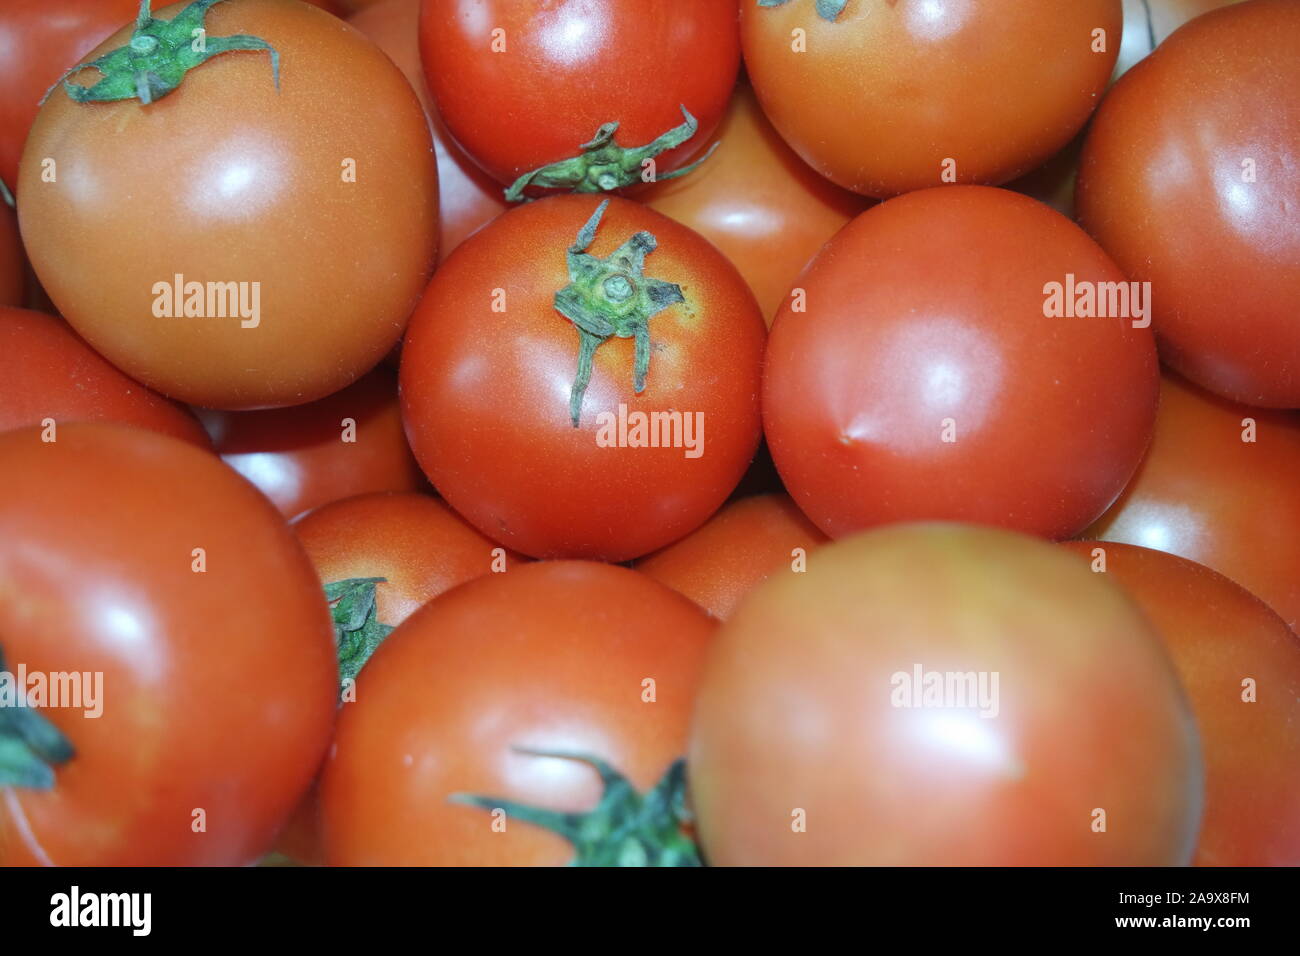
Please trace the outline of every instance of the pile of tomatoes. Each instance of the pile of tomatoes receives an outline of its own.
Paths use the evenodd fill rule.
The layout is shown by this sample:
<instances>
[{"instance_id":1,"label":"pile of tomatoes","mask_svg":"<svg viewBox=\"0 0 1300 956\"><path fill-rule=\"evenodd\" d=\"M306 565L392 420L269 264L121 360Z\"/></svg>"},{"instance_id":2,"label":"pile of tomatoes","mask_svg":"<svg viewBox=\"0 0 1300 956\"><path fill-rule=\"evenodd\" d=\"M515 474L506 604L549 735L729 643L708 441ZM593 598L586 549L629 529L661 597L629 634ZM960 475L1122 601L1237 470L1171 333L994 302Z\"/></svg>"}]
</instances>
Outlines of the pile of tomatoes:
<instances>
[{"instance_id":1,"label":"pile of tomatoes","mask_svg":"<svg viewBox=\"0 0 1300 956\"><path fill-rule=\"evenodd\" d=\"M155 9L140 0L5 0L0 13L0 175L13 202L0 207L0 862L13 864L664 865L1300 865L1300 71L1300 1L1257 0L196 0Z\"/></svg>"}]
</instances>

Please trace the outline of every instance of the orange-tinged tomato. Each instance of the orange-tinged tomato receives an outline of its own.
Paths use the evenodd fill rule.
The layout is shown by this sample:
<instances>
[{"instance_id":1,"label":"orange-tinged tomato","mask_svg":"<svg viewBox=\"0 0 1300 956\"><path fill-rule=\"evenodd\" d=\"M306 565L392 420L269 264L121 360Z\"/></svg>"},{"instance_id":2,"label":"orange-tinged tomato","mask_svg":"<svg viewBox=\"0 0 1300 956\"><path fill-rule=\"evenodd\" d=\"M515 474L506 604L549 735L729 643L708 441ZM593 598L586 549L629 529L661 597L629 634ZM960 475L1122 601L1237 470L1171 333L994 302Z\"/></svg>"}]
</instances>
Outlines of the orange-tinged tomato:
<instances>
[{"instance_id":1,"label":"orange-tinged tomato","mask_svg":"<svg viewBox=\"0 0 1300 956\"><path fill-rule=\"evenodd\" d=\"M716 136L719 146L704 164L687 176L652 185L636 194L637 199L699 232L728 256L754 291L769 325L803 267L821 245L868 204L862 197L833 185L814 171L787 146L763 114L749 86L739 86Z\"/></svg>"},{"instance_id":2,"label":"orange-tinged tomato","mask_svg":"<svg viewBox=\"0 0 1300 956\"><path fill-rule=\"evenodd\" d=\"M247 34L269 42L280 58L278 87L267 50L226 51L190 70L174 90L153 101L75 102L62 86L45 101L27 142L20 180L20 221L29 259L58 310L95 349L132 377L173 398L208 407L243 409L308 403L347 386L379 362L399 338L435 259L437 234L436 166L425 118L409 85L378 47L335 18L294 0L242 0L211 7L204 26L211 37ZM121 48L132 37L130 27L113 35L90 56ZM97 81L97 70L86 70L68 81L79 90ZM175 4L154 13L165 21L184 9ZM192 41L187 33L172 39L187 51Z\"/></svg>"},{"instance_id":3,"label":"orange-tinged tomato","mask_svg":"<svg viewBox=\"0 0 1300 956\"><path fill-rule=\"evenodd\" d=\"M1215 397L1171 375L1163 381L1153 442L1134 478L1117 502L1086 533L1086 537L1122 542L1170 552L1214 568L1269 603L1293 629L1300 628L1300 514L1300 415L1250 408Z\"/></svg>"},{"instance_id":4,"label":"orange-tinged tomato","mask_svg":"<svg viewBox=\"0 0 1300 956\"><path fill-rule=\"evenodd\" d=\"M827 540L785 494L767 494L738 499L725 506L705 524L681 540L645 558L635 561L635 569L687 596L719 619L728 619L744 595L773 574L801 572L806 566L807 553Z\"/></svg>"},{"instance_id":5,"label":"orange-tinged tomato","mask_svg":"<svg viewBox=\"0 0 1300 956\"><path fill-rule=\"evenodd\" d=\"M680 823L681 765L699 670L715 622L691 602L658 583L627 569L585 562L539 562L475 579L434 599L388 636L359 677L355 702L343 705L334 750L326 764L321 789L328 860L344 865L562 865L579 856L586 862L686 862ZM624 832L625 842L610 835L629 823L629 801L606 804L593 759L608 765L643 795L657 786L665 800L653 832ZM530 821L524 807L587 816L582 850L558 834ZM489 805L465 805L458 793L486 798ZM506 809L503 829L493 807Z\"/></svg>"},{"instance_id":6,"label":"orange-tinged tomato","mask_svg":"<svg viewBox=\"0 0 1300 956\"><path fill-rule=\"evenodd\" d=\"M826 545L811 554L806 573L773 576L750 594L718 632L705 665L692 726L691 794L706 860L719 865L1181 865L1194 850L1203 796L1202 768L1193 716L1158 635L1118 586L1048 543L999 530L953 525L896 525Z\"/></svg>"},{"instance_id":7,"label":"orange-tinged tomato","mask_svg":"<svg viewBox=\"0 0 1300 956\"><path fill-rule=\"evenodd\" d=\"M1121 0L853 0L832 20L820 15L812 0L788 0L778 5L759 6L758 0L740 0L742 42L747 71L765 111L787 142L815 169L840 185L879 198L950 182L999 185L1034 168L1065 145L1085 123L1104 90L1118 52L1122 26Z\"/></svg>"},{"instance_id":8,"label":"orange-tinged tomato","mask_svg":"<svg viewBox=\"0 0 1300 956\"><path fill-rule=\"evenodd\" d=\"M1160 632L1191 701L1203 745L1207 771L1205 813L1193 862L1198 865L1233 866L1300 866L1300 732L1300 639L1264 602L1223 576L1199 564L1163 552L1124 544L1080 541L1061 545L1091 560L1094 571L1104 572L1126 589Z\"/></svg>"},{"instance_id":9,"label":"orange-tinged tomato","mask_svg":"<svg viewBox=\"0 0 1300 956\"><path fill-rule=\"evenodd\" d=\"M0 728L6 759L0 773L0 864L123 865L243 865L260 857L310 783L332 736L339 675L327 608L311 565L284 521L257 491L212 455L171 437L115 424L75 423L61 427L57 442L43 442L38 427L0 433L0 646L6 669L44 675L80 675L80 698L58 707L8 712ZM37 719L61 733L68 748L40 747L41 762L16 760L15 721ZM31 773L24 784L8 776L24 765Z\"/></svg>"},{"instance_id":10,"label":"orange-tinged tomato","mask_svg":"<svg viewBox=\"0 0 1300 956\"><path fill-rule=\"evenodd\" d=\"M0 306L0 431L53 420L55 429L67 422L105 420L138 426L171 435L210 450L212 444L199 422L188 409L168 400L124 375L91 349L62 320L42 313Z\"/></svg>"},{"instance_id":11,"label":"orange-tinged tomato","mask_svg":"<svg viewBox=\"0 0 1300 956\"><path fill-rule=\"evenodd\" d=\"M223 460L264 492L286 517L292 518L329 502L369 492L418 490L427 486L404 437L393 371L381 367L348 388L308 405L248 412L197 411Z\"/></svg>"}]
</instances>

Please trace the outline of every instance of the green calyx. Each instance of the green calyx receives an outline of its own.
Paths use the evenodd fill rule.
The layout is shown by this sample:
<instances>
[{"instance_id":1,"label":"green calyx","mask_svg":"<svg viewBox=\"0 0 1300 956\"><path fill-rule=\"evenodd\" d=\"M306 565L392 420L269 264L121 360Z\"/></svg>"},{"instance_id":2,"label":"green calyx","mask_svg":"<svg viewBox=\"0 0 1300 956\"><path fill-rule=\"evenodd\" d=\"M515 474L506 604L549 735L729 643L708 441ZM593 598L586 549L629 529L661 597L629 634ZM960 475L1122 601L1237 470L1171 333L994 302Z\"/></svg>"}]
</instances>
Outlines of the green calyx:
<instances>
[{"instance_id":1,"label":"green calyx","mask_svg":"<svg viewBox=\"0 0 1300 956\"><path fill-rule=\"evenodd\" d=\"M55 779L55 768L71 760L76 754L69 740L35 708L26 705L25 689L17 686L15 675L7 671L2 651L0 653L0 681L12 682L13 694L0 694L0 787L9 786L45 790L53 789Z\"/></svg>"},{"instance_id":2,"label":"green calyx","mask_svg":"<svg viewBox=\"0 0 1300 956\"><path fill-rule=\"evenodd\" d=\"M0 200L12 209L16 206L12 193L4 182L0 179Z\"/></svg>"},{"instance_id":3,"label":"green calyx","mask_svg":"<svg viewBox=\"0 0 1300 956\"><path fill-rule=\"evenodd\" d=\"M383 578L357 578L328 583L324 587L325 595L330 607L336 635L341 683L354 680L376 649L394 629L380 622L377 617L376 585L387 581Z\"/></svg>"},{"instance_id":4,"label":"green calyx","mask_svg":"<svg viewBox=\"0 0 1300 956\"><path fill-rule=\"evenodd\" d=\"M562 836L574 846L576 852L570 866L642 866L673 867L702 866L696 845L682 831L682 825L690 820L685 804L686 782L685 760L676 760L652 790L642 795L622 773L592 755L541 751L515 748L517 753L573 760L588 764L599 773L604 787L601 800L593 810L580 813L563 813L496 798L456 793L448 799L490 811L501 809L511 818L545 828Z\"/></svg>"},{"instance_id":5,"label":"green calyx","mask_svg":"<svg viewBox=\"0 0 1300 956\"><path fill-rule=\"evenodd\" d=\"M597 348L612 336L635 339L634 390L639 394L644 390L650 359L649 319L671 305L685 301L679 285L643 276L644 258L657 247L656 237L647 231L637 232L606 259L600 259L585 252L593 241L600 221L609 203L608 198L602 202L579 232L576 243L567 250L567 260L570 283L555 294L554 307L575 325L580 337L578 368L570 395L570 417L573 427L579 427L582 404L591 377L593 357Z\"/></svg>"},{"instance_id":6,"label":"green calyx","mask_svg":"<svg viewBox=\"0 0 1300 956\"><path fill-rule=\"evenodd\" d=\"M834 22L847 6L848 0L815 0L816 10L819 16L828 21ZM776 7L784 5L790 0L757 0L758 6L763 7Z\"/></svg>"},{"instance_id":7,"label":"green calyx","mask_svg":"<svg viewBox=\"0 0 1300 956\"><path fill-rule=\"evenodd\" d=\"M607 192L640 181L643 162L688 141L698 129L698 120L681 104L684 123L662 134L650 143L639 147L625 148L614 143L613 138L620 124L612 121L601 125L591 140L581 145L579 155L540 167L521 176L504 192L508 202L524 201L526 188L558 189L581 193ZM662 176L657 176L654 181L664 181L686 175L710 157L717 143L701 159L680 169Z\"/></svg>"},{"instance_id":8,"label":"green calyx","mask_svg":"<svg viewBox=\"0 0 1300 956\"><path fill-rule=\"evenodd\" d=\"M150 0L142 0L134 32L128 44L87 63L76 66L57 81L51 91L61 83L70 98L78 102L108 102L135 99L147 105L165 96L177 88L190 70L223 53L235 51L268 51L275 85L279 89L279 54L269 43L256 37L243 35L208 37L204 25L208 10L221 0L196 0L169 21L152 18ZM91 67L104 75L92 86L84 86L68 82L72 76Z\"/></svg>"}]
</instances>

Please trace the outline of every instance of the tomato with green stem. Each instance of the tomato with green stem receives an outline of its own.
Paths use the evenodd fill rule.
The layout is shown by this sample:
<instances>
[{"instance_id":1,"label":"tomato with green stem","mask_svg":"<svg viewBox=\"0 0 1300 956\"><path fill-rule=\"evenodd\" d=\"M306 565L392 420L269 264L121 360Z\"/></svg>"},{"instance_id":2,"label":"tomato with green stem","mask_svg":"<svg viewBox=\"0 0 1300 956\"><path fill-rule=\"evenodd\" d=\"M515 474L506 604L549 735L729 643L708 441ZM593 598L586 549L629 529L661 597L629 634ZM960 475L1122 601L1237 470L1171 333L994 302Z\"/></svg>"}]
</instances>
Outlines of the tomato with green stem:
<instances>
[{"instance_id":1,"label":"tomato with green stem","mask_svg":"<svg viewBox=\"0 0 1300 956\"><path fill-rule=\"evenodd\" d=\"M127 377L90 348L62 320L42 313L0 306L0 431L53 421L55 437L60 426L73 421L116 421L171 435L209 450L212 444L202 426L188 409L168 400Z\"/></svg>"},{"instance_id":2,"label":"tomato with green stem","mask_svg":"<svg viewBox=\"0 0 1300 956\"><path fill-rule=\"evenodd\" d=\"M1138 604L1159 632L1188 694L1200 732L1207 768L1205 812L1193 864L1220 866L1300 866L1300 735L1293 730L1300 722L1300 638L1260 599L1210 568L1158 550L1116 543L1081 541L1061 545L1089 560L1094 571L1115 579Z\"/></svg>"},{"instance_id":3,"label":"tomato with green stem","mask_svg":"<svg viewBox=\"0 0 1300 956\"><path fill-rule=\"evenodd\" d=\"M343 706L333 751L323 773L321 792L328 861L345 865L691 865L699 860L686 831L681 757L699 669L715 624L700 608L658 583L625 568L584 562L538 562L473 580L438 597L407 619L382 645L359 676L356 701Z\"/></svg>"},{"instance_id":4,"label":"tomato with green stem","mask_svg":"<svg viewBox=\"0 0 1300 956\"><path fill-rule=\"evenodd\" d=\"M412 321L403 349L400 377L403 416L412 449L438 492L482 533L530 556L626 560L649 552L693 530L721 505L743 475L760 440L758 395L765 328L752 294L732 265L701 236L632 200L557 195L510 210L468 239L436 273Z\"/></svg>"},{"instance_id":5,"label":"tomato with green stem","mask_svg":"<svg viewBox=\"0 0 1300 956\"><path fill-rule=\"evenodd\" d=\"M776 575L758 587L720 627L705 664L692 724L690 791L704 856L713 865L1183 865L1193 856L1203 799L1203 774L1194 719L1159 635L1118 586L1049 543L996 529L930 524L890 526L826 545L810 554L806 573Z\"/></svg>"},{"instance_id":6,"label":"tomato with green stem","mask_svg":"<svg viewBox=\"0 0 1300 956\"><path fill-rule=\"evenodd\" d=\"M544 4L499 0L423 0L420 25L421 51L429 87L445 122L458 143L517 199L549 188L604 191L644 181L644 160L653 160L656 178L677 174L711 139L735 83L740 53L734 0L639 0L565 0Z\"/></svg>"},{"instance_id":7,"label":"tomato with green stem","mask_svg":"<svg viewBox=\"0 0 1300 956\"><path fill-rule=\"evenodd\" d=\"M437 232L436 166L425 118L407 81L375 45L321 10L287 0L197 1L164 9L109 38L45 100L27 142L20 180L22 233L33 267L59 311L91 345L122 370L158 391L191 404L236 409L300 404L323 397L353 382L382 359L399 337L435 260ZM205 52L192 53L193 30L205 29ZM151 50L143 61L129 57L129 42Z\"/></svg>"},{"instance_id":8,"label":"tomato with green stem","mask_svg":"<svg viewBox=\"0 0 1300 956\"><path fill-rule=\"evenodd\" d=\"M212 455L178 439L116 424L72 423L61 428L56 442L43 441L39 427L0 433L0 654L14 673L80 676L60 706L0 709L0 863L35 865L243 865L263 854L314 776L331 737L339 679L328 611L310 563L280 516L257 491Z\"/></svg>"}]
</instances>

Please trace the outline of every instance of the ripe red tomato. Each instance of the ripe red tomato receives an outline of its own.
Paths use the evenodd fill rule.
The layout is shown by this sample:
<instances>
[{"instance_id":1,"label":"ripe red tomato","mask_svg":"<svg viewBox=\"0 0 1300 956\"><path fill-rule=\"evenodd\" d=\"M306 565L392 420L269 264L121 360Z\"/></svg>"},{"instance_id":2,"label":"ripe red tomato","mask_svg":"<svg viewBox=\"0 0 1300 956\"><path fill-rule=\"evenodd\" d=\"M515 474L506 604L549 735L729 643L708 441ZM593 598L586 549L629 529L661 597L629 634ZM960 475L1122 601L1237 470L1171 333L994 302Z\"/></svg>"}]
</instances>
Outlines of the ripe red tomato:
<instances>
[{"instance_id":1,"label":"ripe red tomato","mask_svg":"<svg viewBox=\"0 0 1300 956\"><path fill-rule=\"evenodd\" d=\"M358 680L356 702L345 704L321 786L328 860L347 865L560 865L575 858L586 863L683 862L694 854L681 831L682 757L699 668L714 624L703 611L662 585L627 569L584 562L545 562L478 578L435 599L401 625L378 650ZM572 843L552 830L568 821L553 818L538 826L538 817L582 816L585 836ZM595 759L627 779L604 798ZM653 788L662 801L655 813L639 800ZM482 808L455 800L458 793L488 797Z\"/></svg>"},{"instance_id":2,"label":"ripe red tomato","mask_svg":"<svg viewBox=\"0 0 1300 956\"><path fill-rule=\"evenodd\" d=\"M769 448L791 495L807 515L832 538L873 524L910 519L966 519L1063 539L1080 532L1113 502L1137 467L1151 434L1159 377L1151 333L1126 318L1045 317L1046 284L1123 282L1123 274L1079 228L1045 206L1012 192L982 187L950 187L901 196L863 213L828 243L798 281L806 296L806 315L785 304L771 331L764 382L764 422Z\"/></svg>"},{"instance_id":3,"label":"ripe red tomato","mask_svg":"<svg viewBox=\"0 0 1300 956\"><path fill-rule=\"evenodd\" d=\"M171 435L210 450L212 442L191 411L168 400L127 377L91 349L61 320L41 313L0 306L0 431L54 420L56 429L68 422L104 420L130 424Z\"/></svg>"},{"instance_id":4,"label":"ripe red tomato","mask_svg":"<svg viewBox=\"0 0 1300 956\"><path fill-rule=\"evenodd\" d=\"M28 139L22 171L20 221L31 263L59 310L95 349L124 371L161 392L193 404L239 409L300 404L340 390L380 361L400 336L434 260L437 231L436 168L425 120L408 83L375 45L316 9L283 0L245 0L213 6L205 19L209 39L241 34L262 38L279 53L279 86L265 50L223 52L186 75L178 88L147 106L135 101L78 103L60 86L45 102ZM131 31L122 29L91 55L106 54L129 41ZM99 74L91 69L69 80L81 90ZM174 5L155 12L160 19L175 17L183 7ZM193 42L189 30L174 28L185 51Z\"/></svg>"},{"instance_id":5,"label":"ripe red tomato","mask_svg":"<svg viewBox=\"0 0 1300 956\"><path fill-rule=\"evenodd\" d=\"M1103 103L1087 137L1079 176L1077 200L1080 221L1133 279L1151 282L1154 292L1154 324L1163 360L1200 385L1233 400L1267 407L1300 408L1300 328L1294 309L1300 298L1300 236L1295 212L1300 206L1300 137L1300 5L1287 0L1256 0L1208 13L1183 27L1119 81Z\"/></svg>"},{"instance_id":6,"label":"ripe red tomato","mask_svg":"<svg viewBox=\"0 0 1300 956\"><path fill-rule=\"evenodd\" d=\"M468 239L438 271L414 316L404 345L401 368L402 408L411 447L435 487L459 513L492 539L532 556L627 560L667 544L697 527L727 498L752 458L760 436L758 396L764 327L756 302L734 267L701 236L631 200L559 195L511 210ZM580 353L591 355L589 386L581 389ZM568 314L611 337L583 330ZM588 253L573 251L590 240Z\"/></svg>"},{"instance_id":7,"label":"ripe red tomato","mask_svg":"<svg viewBox=\"0 0 1300 956\"><path fill-rule=\"evenodd\" d=\"M0 433L0 648L12 673L25 666L28 675L81 674L82 687L99 688L80 708L20 711L62 734L61 744L27 754L28 783L16 785L12 710L1 730L7 756L0 783L0 862L11 864L116 865L240 865L260 857L311 781L331 737L338 677L328 612L311 565L283 521L260 494L211 455L173 438L123 426L97 423L65 425L51 444L34 427Z\"/></svg>"},{"instance_id":8,"label":"ripe red tomato","mask_svg":"<svg viewBox=\"0 0 1300 956\"><path fill-rule=\"evenodd\" d=\"M1094 570L1108 573L1132 596L1160 632L1190 698L1202 740L1207 769L1205 809L1194 864L1226 866L1300 866L1300 736L1295 729L1300 723L1300 640L1269 606L1225 577L1201 565L1158 551L1123 544L1069 541L1062 546L1092 560Z\"/></svg>"},{"instance_id":9,"label":"ripe red tomato","mask_svg":"<svg viewBox=\"0 0 1300 956\"><path fill-rule=\"evenodd\" d=\"M429 119L437 159L439 194L440 232L438 255L440 263L465 238L508 207L500 185L476 166L451 138L431 101L420 60L418 32L420 0L378 0L350 17L348 22L365 34L390 57L406 77L419 97Z\"/></svg>"},{"instance_id":10,"label":"ripe red tomato","mask_svg":"<svg viewBox=\"0 0 1300 956\"><path fill-rule=\"evenodd\" d=\"M383 578L374 588L376 620L389 627L396 627L423 604L452 587L490 572L503 573L525 559L480 534L439 500L424 494L393 492L361 495L327 504L301 517L292 525L324 584L355 579Z\"/></svg>"},{"instance_id":11,"label":"ripe red tomato","mask_svg":"<svg viewBox=\"0 0 1300 956\"><path fill-rule=\"evenodd\" d=\"M542 4L500 0L423 0L420 25L421 53L431 92L451 134L484 169L506 186L540 167L579 156L607 124L618 124L614 141L623 148L642 147L684 124L683 110L693 116L699 128L681 144L654 156L658 178L679 169L712 138L735 82L740 57L735 0L638 0L563 0ZM614 173L605 156L589 174L579 170L571 185L583 180L589 188ZM633 155L627 177L599 189L641 181L643 170L639 155Z\"/></svg>"},{"instance_id":12,"label":"ripe red tomato","mask_svg":"<svg viewBox=\"0 0 1300 956\"><path fill-rule=\"evenodd\" d=\"M25 287L25 260L15 214L7 204L0 202L0 306L17 306L23 304Z\"/></svg>"},{"instance_id":13,"label":"ripe red tomato","mask_svg":"<svg viewBox=\"0 0 1300 956\"><path fill-rule=\"evenodd\" d=\"M750 594L719 631L704 667L692 728L691 795L705 857L716 865L1173 865L1189 861L1195 845L1204 785L1193 718L1157 634L1116 586L1050 545L1008 532L964 526L914 525L885 528L825 546L811 555L807 573L774 576Z\"/></svg>"},{"instance_id":14,"label":"ripe red tomato","mask_svg":"<svg viewBox=\"0 0 1300 956\"><path fill-rule=\"evenodd\" d=\"M285 517L291 518L327 503L365 493L384 491L414 491L425 487L424 479L405 441L393 372L381 367L348 388L308 405L248 412L197 411L222 458L269 497Z\"/></svg>"},{"instance_id":15,"label":"ripe red tomato","mask_svg":"<svg viewBox=\"0 0 1300 956\"><path fill-rule=\"evenodd\" d=\"M1163 382L1153 444L1130 485L1111 509L1085 533L1087 537L1139 545L1173 553L1216 569L1268 602L1293 629L1300 629L1300 506L1300 418L1296 414L1264 411L1230 403L1170 376Z\"/></svg>"},{"instance_id":16,"label":"ripe red tomato","mask_svg":"<svg viewBox=\"0 0 1300 956\"><path fill-rule=\"evenodd\" d=\"M1187 22L1207 12L1243 0L1123 0L1124 25L1120 50L1115 70L1116 77L1126 72L1147 56L1173 32Z\"/></svg>"},{"instance_id":17,"label":"ripe red tomato","mask_svg":"<svg viewBox=\"0 0 1300 956\"><path fill-rule=\"evenodd\" d=\"M769 325L805 263L836 232L868 204L864 198L835 186L809 168L783 141L764 116L750 87L739 86L718 134L719 146L708 162L688 176L650 186L636 198L700 233L720 248L737 267L754 292Z\"/></svg>"},{"instance_id":18,"label":"ripe red tomato","mask_svg":"<svg viewBox=\"0 0 1300 956\"><path fill-rule=\"evenodd\" d=\"M807 554L827 539L802 513L786 494L768 494L739 499L725 506L705 524L685 538L635 563L635 569L687 596L719 619L728 619L743 596L772 575L801 570L806 564Z\"/></svg>"},{"instance_id":19,"label":"ripe red tomato","mask_svg":"<svg viewBox=\"0 0 1300 956\"><path fill-rule=\"evenodd\" d=\"M1121 0L979 0L853 0L832 20L811 0L786 0L773 6L741 0L741 31L746 67L765 112L788 143L815 169L841 186L882 198L947 182L1000 184L1033 169L1066 144L1092 113L1115 64L1122 30Z\"/></svg>"},{"instance_id":20,"label":"ripe red tomato","mask_svg":"<svg viewBox=\"0 0 1300 956\"><path fill-rule=\"evenodd\" d=\"M19 160L31 125L38 111L40 100L65 71L75 65L104 38L135 18L139 8L139 0L6 0L0 7L0 49L5 53L0 59L0 87L4 92L0 99L0 180L17 189Z\"/></svg>"}]
</instances>

